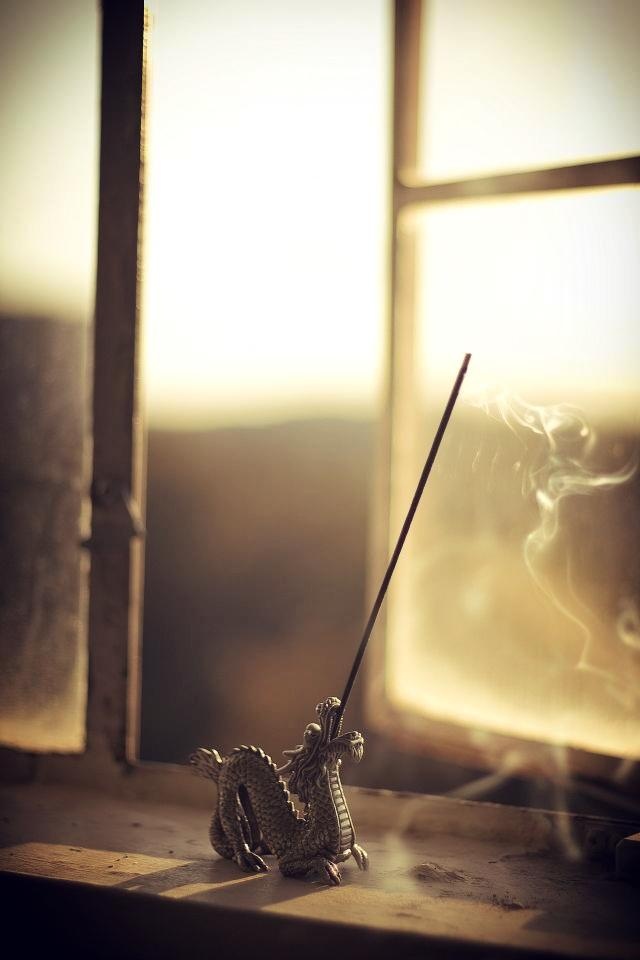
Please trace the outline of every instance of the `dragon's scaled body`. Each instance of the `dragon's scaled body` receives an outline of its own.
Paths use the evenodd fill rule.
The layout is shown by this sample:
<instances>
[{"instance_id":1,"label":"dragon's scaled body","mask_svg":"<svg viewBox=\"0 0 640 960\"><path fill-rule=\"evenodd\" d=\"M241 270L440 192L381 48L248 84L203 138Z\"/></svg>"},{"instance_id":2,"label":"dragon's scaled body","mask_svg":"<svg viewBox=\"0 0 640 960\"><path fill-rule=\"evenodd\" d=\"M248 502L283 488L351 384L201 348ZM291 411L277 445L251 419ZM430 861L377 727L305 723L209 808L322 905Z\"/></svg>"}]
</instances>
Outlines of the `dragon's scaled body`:
<instances>
[{"instance_id":1,"label":"dragon's scaled body","mask_svg":"<svg viewBox=\"0 0 640 960\"><path fill-rule=\"evenodd\" d=\"M362 735L355 731L343 734L335 728L341 701L332 696L316 707L318 722L307 725L302 746L284 753L290 760L279 770L262 749L252 746L241 746L222 759L216 750L200 748L191 756L190 762L199 773L215 781L218 786L218 801L211 820L210 837L213 848L223 857L233 860L247 872L267 870L266 862L259 854L274 853L285 876L302 877L314 874L332 885L340 883L340 873L337 865L352 855L360 869L367 869L368 857L365 850L355 842L355 833L340 780L340 767L344 758L359 762L362 757L364 742ZM290 793L297 795L304 805L304 814L298 813L290 798ZM288 776L288 785L280 774Z\"/></svg>"}]
</instances>

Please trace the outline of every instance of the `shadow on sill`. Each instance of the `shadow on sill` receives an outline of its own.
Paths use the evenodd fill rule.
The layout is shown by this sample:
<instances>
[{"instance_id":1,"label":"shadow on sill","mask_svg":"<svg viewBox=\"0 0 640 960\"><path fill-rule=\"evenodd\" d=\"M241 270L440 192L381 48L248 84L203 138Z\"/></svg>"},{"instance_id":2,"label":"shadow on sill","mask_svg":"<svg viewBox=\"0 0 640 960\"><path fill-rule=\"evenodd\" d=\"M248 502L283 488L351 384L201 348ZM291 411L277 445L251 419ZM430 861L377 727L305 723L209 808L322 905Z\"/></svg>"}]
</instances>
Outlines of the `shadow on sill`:
<instances>
[{"instance_id":1,"label":"shadow on sill","mask_svg":"<svg viewBox=\"0 0 640 960\"><path fill-rule=\"evenodd\" d=\"M110 798L95 792L37 785L1 790L0 873L6 917L29 950L58 948L68 956L242 956L269 947L284 956L327 957L327 950L348 950L352 956L397 957L538 956L611 958L625 960L636 957L640 931L636 888L613 879L610 866L602 861L575 861L555 855L543 841L549 834L548 814L513 810L508 831L490 830L497 816L504 822L504 811L486 805L364 792L354 795L353 808L361 839L371 855L372 870L361 875L350 861L343 868L343 885L338 888L283 878L275 868L263 875L246 875L211 853L207 839L208 811ZM400 832L403 811L419 802L421 811L406 833Z\"/></svg>"}]
</instances>

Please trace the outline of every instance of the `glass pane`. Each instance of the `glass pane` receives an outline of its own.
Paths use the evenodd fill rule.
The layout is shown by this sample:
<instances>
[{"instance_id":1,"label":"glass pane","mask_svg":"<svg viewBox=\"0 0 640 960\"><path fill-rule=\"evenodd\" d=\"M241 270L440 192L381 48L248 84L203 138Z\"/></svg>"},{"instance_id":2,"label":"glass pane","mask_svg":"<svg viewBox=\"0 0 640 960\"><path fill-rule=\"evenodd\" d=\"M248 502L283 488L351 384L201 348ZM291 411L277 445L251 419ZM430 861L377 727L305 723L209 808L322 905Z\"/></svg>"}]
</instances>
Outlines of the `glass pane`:
<instances>
[{"instance_id":1,"label":"glass pane","mask_svg":"<svg viewBox=\"0 0 640 960\"><path fill-rule=\"evenodd\" d=\"M472 364L390 597L388 679L391 699L421 714L482 730L624 757L640 757L638 733L640 674L640 562L637 545L640 529L640 408L638 304L640 300L640 190L614 189L432 207L402 227L405 237L416 244L417 292L414 369L406 372L412 395L398 408L409 411L395 426L392 529L397 530L417 479L427 447L464 351L473 350Z\"/></svg>"},{"instance_id":2,"label":"glass pane","mask_svg":"<svg viewBox=\"0 0 640 960\"><path fill-rule=\"evenodd\" d=\"M261 737L275 752L298 737L319 698L343 686L361 629L372 417L376 400L384 300L388 4L381 2L302 4L240 0L215 2L155 3L149 158L146 377L149 441L142 723L142 757L182 761L198 742L215 742L223 749ZM272 690L288 689L281 706Z\"/></svg>"},{"instance_id":3,"label":"glass pane","mask_svg":"<svg viewBox=\"0 0 640 960\"><path fill-rule=\"evenodd\" d=\"M548 402L569 399L594 407L605 394L611 407L619 395L626 405L630 394L639 397L640 327L638 309L640 297L640 188L632 187L536 195L434 206L416 215L420 240L418 308L420 337L421 383L444 382L445 373L465 349L474 351L473 377L477 383L501 384L514 391L524 391Z\"/></svg>"},{"instance_id":4,"label":"glass pane","mask_svg":"<svg viewBox=\"0 0 640 960\"><path fill-rule=\"evenodd\" d=\"M179 3L155 2L149 156L146 298L146 387L150 420L167 424L268 420L303 412L351 411L361 415L374 398L384 271L384 208L382 195L386 181L386 7L382 2L327 3L323 12L315 5L243 0L214 4L200 0Z\"/></svg>"},{"instance_id":5,"label":"glass pane","mask_svg":"<svg viewBox=\"0 0 640 960\"><path fill-rule=\"evenodd\" d=\"M0 674L0 741L20 749L73 751L83 749L86 690L86 641L84 623L86 560L80 548L80 521L86 487L85 444L87 387L84 355L93 308L96 221L98 114L98 5L80 0L8 0L0 5L0 207L2 214L0 241L0 469L3 479L0 622L3 668Z\"/></svg>"},{"instance_id":6,"label":"glass pane","mask_svg":"<svg viewBox=\"0 0 640 960\"><path fill-rule=\"evenodd\" d=\"M419 171L426 179L445 180L498 172L545 167L640 152L640 5L634 0L538 0L428 0L423 18Z\"/></svg>"}]
</instances>

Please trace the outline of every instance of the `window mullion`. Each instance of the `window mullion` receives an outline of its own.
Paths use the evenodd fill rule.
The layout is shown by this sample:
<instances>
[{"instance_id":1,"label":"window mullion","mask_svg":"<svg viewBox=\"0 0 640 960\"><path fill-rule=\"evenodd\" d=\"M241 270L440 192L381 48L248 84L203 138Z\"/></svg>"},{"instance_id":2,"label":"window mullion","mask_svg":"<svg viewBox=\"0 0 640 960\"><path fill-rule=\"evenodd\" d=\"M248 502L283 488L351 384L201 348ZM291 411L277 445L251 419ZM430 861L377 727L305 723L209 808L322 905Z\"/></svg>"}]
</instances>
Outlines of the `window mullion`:
<instances>
[{"instance_id":1,"label":"window mullion","mask_svg":"<svg viewBox=\"0 0 640 960\"><path fill-rule=\"evenodd\" d=\"M139 616L131 538L141 532L135 504L139 502L141 481L141 448L136 394L140 289L140 231L142 192L142 150L146 20L143 0L103 0L100 182L94 351L92 524L89 629L89 694L87 724L88 751L121 760L126 757L128 682L132 657L130 652L131 628Z\"/></svg>"},{"instance_id":2,"label":"window mullion","mask_svg":"<svg viewBox=\"0 0 640 960\"><path fill-rule=\"evenodd\" d=\"M443 183L411 184L397 181L394 188L395 206L397 211L408 205L463 199L468 199L536 192L544 192L602 187L640 182L640 156L626 157L565 166L548 169L539 169Z\"/></svg>"}]
</instances>

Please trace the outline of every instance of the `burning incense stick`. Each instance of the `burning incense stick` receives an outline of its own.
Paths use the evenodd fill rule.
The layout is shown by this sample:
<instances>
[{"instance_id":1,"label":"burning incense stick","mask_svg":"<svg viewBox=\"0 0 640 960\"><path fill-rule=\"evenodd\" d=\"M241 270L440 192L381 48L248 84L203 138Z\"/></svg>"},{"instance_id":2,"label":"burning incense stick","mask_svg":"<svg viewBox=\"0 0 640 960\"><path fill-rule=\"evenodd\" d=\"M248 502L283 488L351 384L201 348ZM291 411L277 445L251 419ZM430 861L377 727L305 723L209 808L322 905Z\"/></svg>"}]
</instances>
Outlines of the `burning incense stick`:
<instances>
[{"instance_id":1,"label":"burning incense stick","mask_svg":"<svg viewBox=\"0 0 640 960\"><path fill-rule=\"evenodd\" d=\"M405 541L436 457L454 407L472 354L467 353L460 368L435 436L402 528L369 617L348 679L341 700L341 704L335 720L334 731L339 731L346 706L350 694L376 620Z\"/></svg>"}]
</instances>

